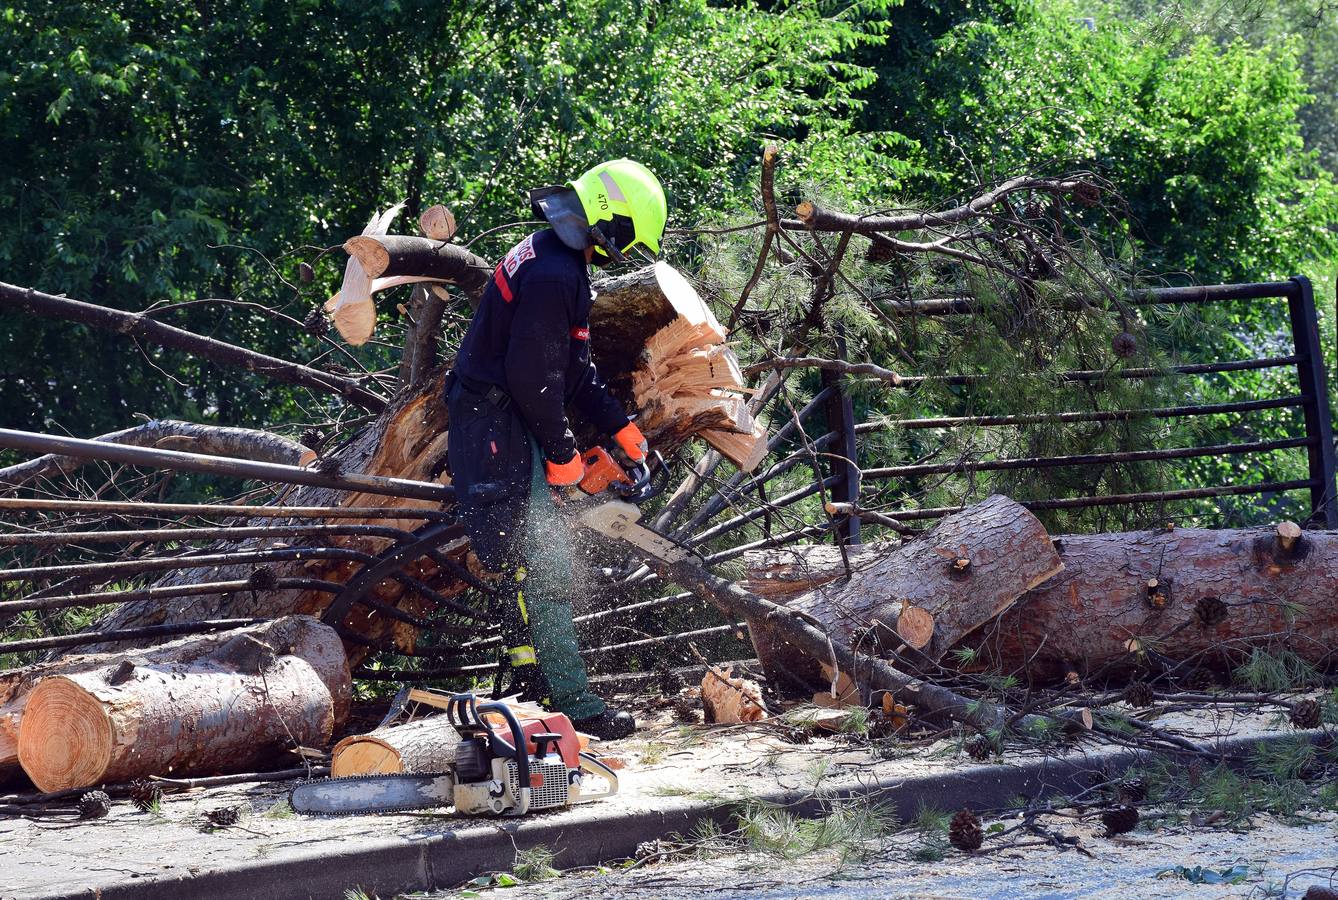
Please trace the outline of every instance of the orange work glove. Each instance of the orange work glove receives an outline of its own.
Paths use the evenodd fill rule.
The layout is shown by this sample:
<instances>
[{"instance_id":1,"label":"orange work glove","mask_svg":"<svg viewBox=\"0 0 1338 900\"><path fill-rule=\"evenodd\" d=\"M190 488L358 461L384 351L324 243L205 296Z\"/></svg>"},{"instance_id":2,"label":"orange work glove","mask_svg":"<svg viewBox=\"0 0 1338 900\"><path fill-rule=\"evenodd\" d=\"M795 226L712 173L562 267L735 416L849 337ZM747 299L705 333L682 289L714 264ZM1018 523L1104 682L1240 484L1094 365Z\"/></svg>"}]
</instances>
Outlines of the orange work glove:
<instances>
[{"instance_id":1,"label":"orange work glove","mask_svg":"<svg viewBox=\"0 0 1338 900\"><path fill-rule=\"evenodd\" d=\"M648 444L646 439L635 423L630 422L614 435L614 440L622 450L633 463L640 463L644 461L648 452Z\"/></svg>"},{"instance_id":2,"label":"orange work glove","mask_svg":"<svg viewBox=\"0 0 1338 900\"><path fill-rule=\"evenodd\" d=\"M556 463L545 460L545 471L548 484L557 487L576 485L585 477L585 466L578 452L567 463Z\"/></svg>"}]
</instances>

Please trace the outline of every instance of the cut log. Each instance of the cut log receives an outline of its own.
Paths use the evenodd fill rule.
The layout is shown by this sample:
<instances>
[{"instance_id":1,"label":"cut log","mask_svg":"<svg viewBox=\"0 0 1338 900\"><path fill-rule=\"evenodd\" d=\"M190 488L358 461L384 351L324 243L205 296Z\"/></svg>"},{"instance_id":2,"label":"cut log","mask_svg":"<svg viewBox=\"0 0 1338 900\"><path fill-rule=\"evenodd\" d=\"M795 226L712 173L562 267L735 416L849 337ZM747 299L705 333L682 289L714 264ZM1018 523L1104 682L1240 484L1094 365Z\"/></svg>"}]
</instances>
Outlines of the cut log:
<instances>
[{"instance_id":1,"label":"cut log","mask_svg":"<svg viewBox=\"0 0 1338 900\"><path fill-rule=\"evenodd\" d=\"M1165 531L1055 537L1065 571L1029 592L997 619L960 641L959 649L971 651L975 666L1027 674L1031 679L1061 681L1067 676L1122 675L1142 664L1234 665L1243 661L1254 648L1286 649L1318 667L1334 666L1338 621L1338 533L1299 532L1290 550L1282 548L1277 527L1237 530L1179 529ZM748 588L785 604L821 585L839 583L846 573L837 547L806 546L747 553ZM851 548L852 563L862 571L895 549L885 545ZM869 627L866 621L851 623L850 628Z\"/></svg>"},{"instance_id":2,"label":"cut log","mask_svg":"<svg viewBox=\"0 0 1338 900\"><path fill-rule=\"evenodd\" d=\"M449 770L453 764L455 751L461 737L444 715L434 715L416 721L379 728L367 734L348 736L336 744L332 752L331 775L337 777L379 773L408 773L412 774L439 773Z\"/></svg>"},{"instance_id":3,"label":"cut log","mask_svg":"<svg viewBox=\"0 0 1338 900\"><path fill-rule=\"evenodd\" d=\"M374 331L376 314L372 294L372 280L380 272L369 272L357 257L351 255L347 262L340 290L326 307L341 336L354 345L365 343ZM400 203L379 214L373 215L364 229L363 235L384 235L404 204Z\"/></svg>"},{"instance_id":4,"label":"cut log","mask_svg":"<svg viewBox=\"0 0 1338 900\"><path fill-rule=\"evenodd\" d=\"M1300 533L1289 551L1280 546L1276 527L1236 530L1180 529L1145 532L1065 536L1059 539L1066 571L1025 597L994 624L963 644L978 651L981 664L1009 671L1026 670L1038 678L1063 678L1067 668L1084 675L1114 675L1154 660L1192 660L1195 665L1237 666L1254 648L1285 649L1320 667L1334 666L1338 628L1338 533L1317 531ZM1158 605L1146 586L1154 578L1164 602Z\"/></svg>"},{"instance_id":5,"label":"cut log","mask_svg":"<svg viewBox=\"0 0 1338 900\"><path fill-rule=\"evenodd\" d=\"M55 791L155 775L246 771L302 747L323 747L330 741L337 716L347 708L352 687L341 643L335 631L308 617L288 617L260 626L185 642L170 654L109 660L105 665L43 676L28 696L18 735L18 758L25 772L42 791Z\"/></svg>"},{"instance_id":6,"label":"cut log","mask_svg":"<svg viewBox=\"0 0 1338 900\"><path fill-rule=\"evenodd\" d=\"M365 234L348 239L343 248L359 262L371 278L414 276L452 281L471 293L481 293L492 273L492 267L461 246L430 238L409 235Z\"/></svg>"},{"instance_id":7,"label":"cut log","mask_svg":"<svg viewBox=\"0 0 1338 900\"><path fill-rule=\"evenodd\" d=\"M1008 498L997 495L944 520L924 536L883 553L862 555L848 580L843 577L788 600L786 606L809 617L851 645L887 650L910 647L934 662L979 626L994 620L1025 593L1061 572L1063 565L1042 525L1028 510ZM765 629L754 629L754 642L769 677L778 685L793 677L809 683L818 682L812 660L767 640Z\"/></svg>"}]
</instances>

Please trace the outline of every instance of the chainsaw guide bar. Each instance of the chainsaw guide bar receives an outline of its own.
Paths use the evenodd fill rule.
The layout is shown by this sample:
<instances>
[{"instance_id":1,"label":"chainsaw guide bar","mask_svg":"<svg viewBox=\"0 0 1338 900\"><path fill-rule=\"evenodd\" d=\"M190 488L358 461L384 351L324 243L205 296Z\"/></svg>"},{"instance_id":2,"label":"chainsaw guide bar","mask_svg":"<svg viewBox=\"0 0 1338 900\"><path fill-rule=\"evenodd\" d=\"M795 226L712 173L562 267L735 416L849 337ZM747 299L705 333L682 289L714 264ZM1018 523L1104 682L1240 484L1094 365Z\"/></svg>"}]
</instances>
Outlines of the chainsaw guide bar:
<instances>
[{"instance_id":1,"label":"chainsaw guide bar","mask_svg":"<svg viewBox=\"0 0 1338 900\"><path fill-rule=\"evenodd\" d=\"M294 811L303 814L330 817L365 814L378 814L427 809L453 805L455 779L451 773L432 775L390 774L350 776L303 781L294 787L290 797L290 803Z\"/></svg>"},{"instance_id":2,"label":"chainsaw guide bar","mask_svg":"<svg viewBox=\"0 0 1338 900\"><path fill-rule=\"evenodd\" d=\"M624 540L659 560L671 564L687 562L694 558L693 553L658 532L639 524L641 514L637 506L624 501L608 501L581 513L580 522L592 530L610 537Z\"/></svg>"}]
</instances>

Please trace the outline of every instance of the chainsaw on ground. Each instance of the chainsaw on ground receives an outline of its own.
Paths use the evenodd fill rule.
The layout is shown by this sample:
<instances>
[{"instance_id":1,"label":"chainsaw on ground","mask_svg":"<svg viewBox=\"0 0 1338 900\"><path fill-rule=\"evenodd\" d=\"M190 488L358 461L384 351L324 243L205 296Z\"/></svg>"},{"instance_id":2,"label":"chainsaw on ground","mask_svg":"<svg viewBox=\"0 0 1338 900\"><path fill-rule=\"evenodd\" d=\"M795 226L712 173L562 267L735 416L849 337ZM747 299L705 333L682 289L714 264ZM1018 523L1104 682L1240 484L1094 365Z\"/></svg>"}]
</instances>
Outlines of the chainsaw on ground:
<instances>
[{"instance_id":1,"label":"chainsaw on ground","mask_svg":"<svg viewBox=\"0 0 1338 900\"><path fill-rule=\"evenodd\" d=\"M618 793L617 773L582 750L576 732L567 716L556 712L521 724L512 709L503 702L480 702L473 693L452 695L446 703L446 717L461 736L450 771L427 774L373 774L302 782L293 789L289 802L296 813L329 816L395 812L451 806L458 814L519 816L535 811L569 806L604 799ZM605 781L603 791L588 783L593 775Z\"/></svg>"},{"instance_id":2,"label":"chainsaw on ground","mask_svg":"<svg viewBox=\"0 0 1338 900\"><path fill-rule=\"evenodd\" d=\"M649 554L670 563L684 562L694 558L694 552L667 536L640 523L641 514L638 507L662 493L668 483L669 471L660 454L655 452L626 471L604 447L597 446L582 454L587 473L578 486L580 493L572 492L567 498L576 497L583 507L578 517L580 524L594 531L616 539L625 540Z\"/></svg>"}]
</instances>

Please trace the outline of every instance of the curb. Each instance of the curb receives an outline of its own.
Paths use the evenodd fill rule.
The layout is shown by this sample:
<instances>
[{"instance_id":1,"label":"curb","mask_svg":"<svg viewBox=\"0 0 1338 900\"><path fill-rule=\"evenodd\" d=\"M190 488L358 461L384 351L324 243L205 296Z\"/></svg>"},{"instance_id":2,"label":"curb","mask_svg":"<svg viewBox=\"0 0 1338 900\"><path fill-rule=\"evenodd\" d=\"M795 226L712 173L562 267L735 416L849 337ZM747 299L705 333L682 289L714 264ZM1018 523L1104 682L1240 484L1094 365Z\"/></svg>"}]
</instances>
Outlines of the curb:
<instances>
[{"instance_id":1,"label":"curb","mask_svg":"<svg viewBox=\"0 0 1338 900\"><path fill-rule=\"evenodd\" d=\"M730 818L728 803L667 797L653 809L630 810L615 816L599 815L600 804L556 816L543 815L410 836L368 839L351 845L348 839L277 858L252 860L190 876L150 876L110 882L96 890L62 891L34 895L42 900L85 900L92 895L104 900L160 900L165 897L189 897L193 900L295 900L343 900L346 890L358 886L370 896L392 897L399 893L448 888L487 872L510 870L516 851L542 846L556 851L555 866L568 869L633 856L638 843L689 830L709 819L725 826ZM907 820L924 804L945 810L969 807L978 811L1003 807L1019 795L1033 799L1074 792L1092 784L1092 776L1112 777L1144 758L1186 758L1185 753L1118 750L1009 764L979 765L927 776L837 782L817 796L812 791L782 790L754 796L757 800L782 805L799 815L811 815L833 799L868 798L895 808L898 819ZM1225 740L1204 748L1231 764L1239 764L1257 747L1294 740L1300 733Z\"/></svg>"}]
</instances>

